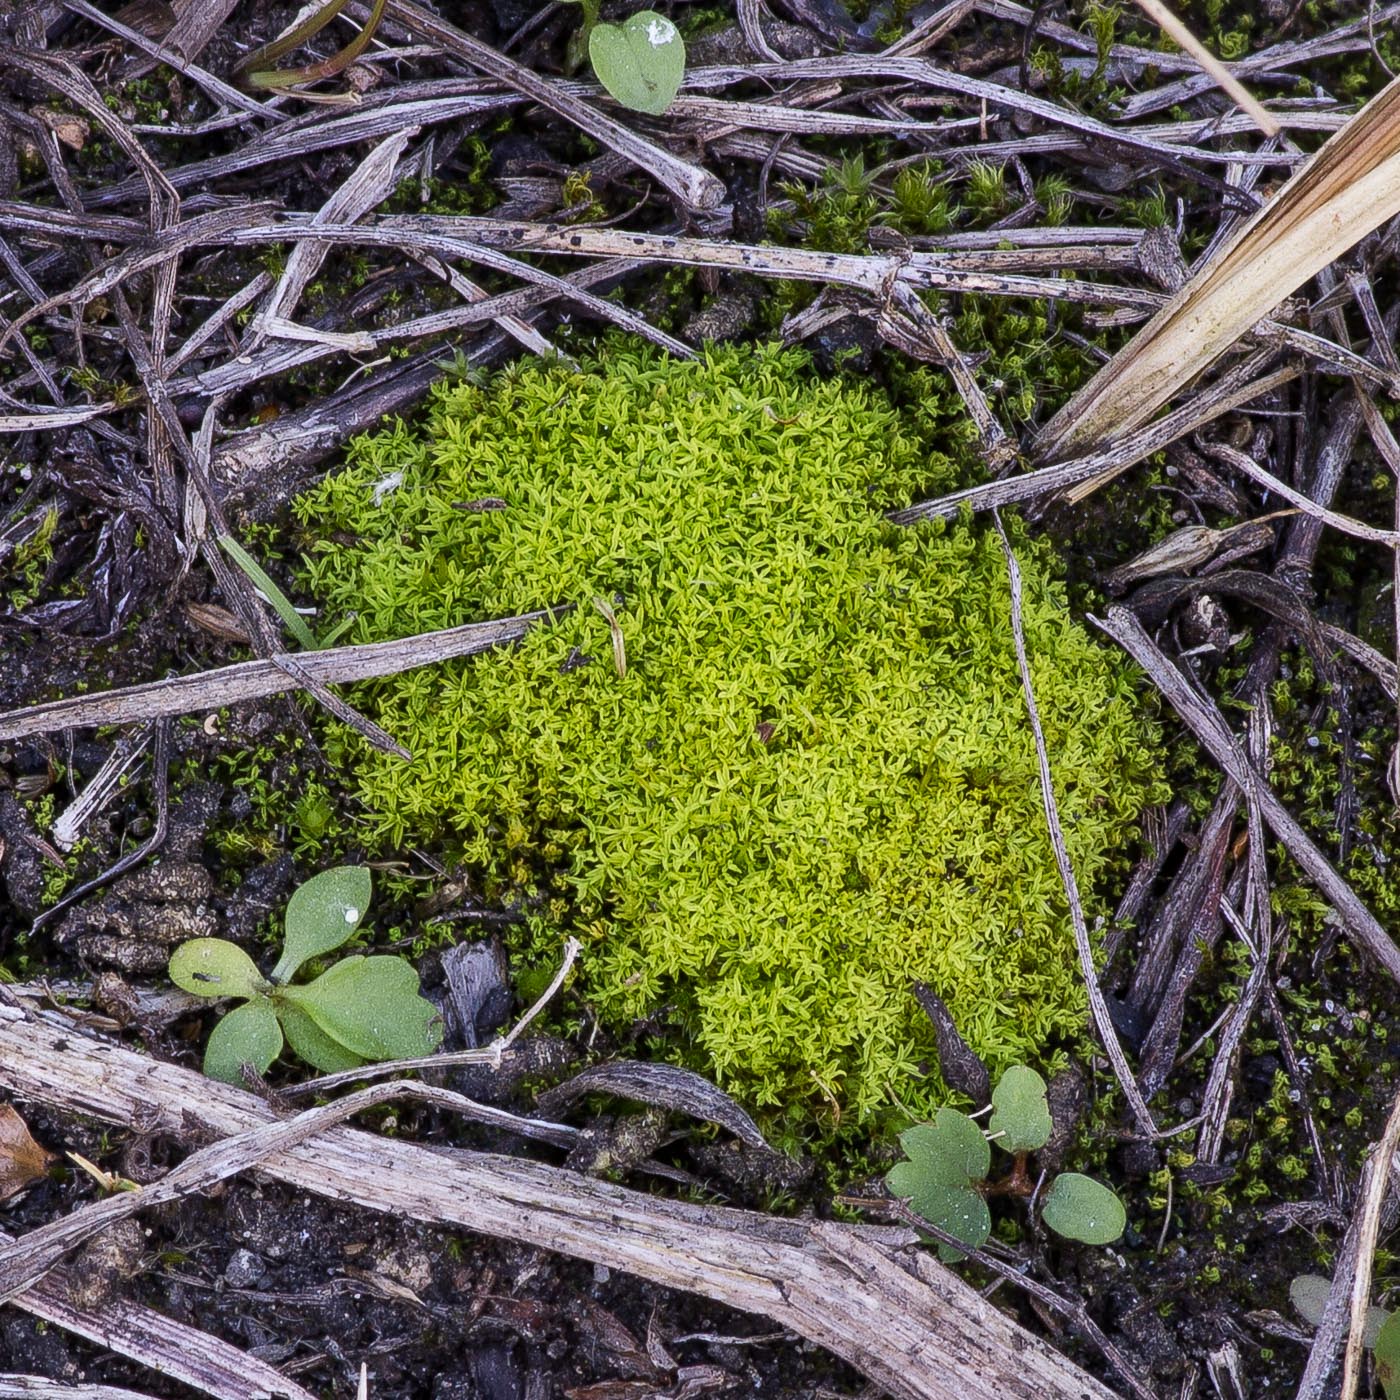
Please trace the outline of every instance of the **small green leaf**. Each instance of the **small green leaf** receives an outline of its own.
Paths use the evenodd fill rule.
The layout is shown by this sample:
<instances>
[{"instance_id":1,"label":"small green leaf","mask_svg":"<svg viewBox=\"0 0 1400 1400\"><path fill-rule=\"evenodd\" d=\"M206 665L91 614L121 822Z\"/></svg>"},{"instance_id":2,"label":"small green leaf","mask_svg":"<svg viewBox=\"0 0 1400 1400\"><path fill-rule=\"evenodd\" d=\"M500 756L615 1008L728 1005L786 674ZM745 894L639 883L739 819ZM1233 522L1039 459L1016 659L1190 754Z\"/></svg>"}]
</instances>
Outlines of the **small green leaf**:
<instances>
[{"instance_id":1,"label":"small green leaf","mask_svg":"<svg viewBox=\"0 0 1400 1400\"><path fill-rule=\"evenodd\" d=\"M953 1235L971 1248L978 1248L987 1241L991 1228L990 1210L981 1194L969 1186L957 1186L920 1179L917 1168L906 1162L897 1165L885 1178L895 1196L908 1196L910 1207L926 1220ZM963 1257L960 1252L940 1240L939 1251L944 1262L954 1262Z\"/></svg>"},{"instance_id":2,"label":"small green leaf","mask_svg":"<svg viewBox=\"0 0 1400 1400\"><path fill-rule=\"evenodd\" d=\"M436 1008L418 994L419 975L407 960L394 956L353 956L341 961L309 985L281 988L278 999L301 1008L327 1035L358 1056L368 1060L410 1058L430 1055L441 1038L441 1025L435 1024Z\"/></svg>"},{"instance_id":3,"label":"small green leaf","mask_svg":"<svg viewBox=\"0 0 1400 1400\"><path fill-rule=\"evenodd\" d=\"M1400 1314L1391 1314L1378 1331L1373 1341L1376 1375L1385 1393L1386 1400L1400 1400Z\"/></svg>"},{"instance_id":4,"label":"small green leaf","mask_svg":"<svg viewBox=\"0 0 1400 1400\"><path fill-rule=\"evenodd\" d=\"M1048 1108L1045 1081L1036 1071L1024 1065L1013 1065L1004 1073L992 1094L993 1111L989 1123L989 1132L1003 1149L1013 1154L1039 1150L1049 1139L1053 1126Z\"/></svg>"},{"instance_id":5,"label":"small green leaf","mask_svg":"<svg viewBox=\"0 0 1400 1400\"><path fill-rule=\"evenodd\" d=\"M1320 1326L1329 1298L1332 1282L1328 1277L1312 1274L1295 1276L1290 1285L1290 1301L1303 1319L1314 1327ZM1362 1342L1365 1347L1374 1347L1379 1334L1392 1315L1389 1310L1372 1304L1366 1311L1362 1332Z\"/></svg>"},{"instance_id":6,"label":"small green leaf","mask_svg":"<svg viewBox=\"0 0 1400 1400\"><path fill-rule=\"evenodd\" d=\"M354 934L367 909L372 894L372 881L369 869L362 866L341 866L325 871L302 884L290 898L285 916L285 942L282 955L272 973L272 982L286 983L305 961L340 947Z\"/></svg>"},{"instance_id":7,"label":"small green leaf","mask_svg":"<svg viewBox=\"0 0 1400 1400\"><path fill-rule=\"evenodd\" d=\"M966 1115L950 1108L939 1109L932 1124L917 1125L901 1135L900 1142L909 1159L894 1166L885 1178L893 1195L909 1200L912 1210L972 1247L979 1247L989 1237L991 1222L988 1206L974 1184L984 1179L990 1167L990 1148L978 1125ZM940 1241L940 1253L946 1262L962 1257L958 1252Z\"/></svg>"},{"instance_id":8,"label":"small green leaf","mask_svg":"<svg viewBox=\"0 0 1400 1400\"><path fill-rule=\"evenodd\" d=\"M950 1108L940 1108L933 1123L919 1125L904 1132L900 1139L902 1149L931 1179L950 1184L965 1185L971 1180L984 1180L990 1168L991 1156L987 1141L977 1124L965 1114Z\"/></svg>"},{"instance_id":9,"label":"small green leaf","mask_svg":"<svg viewBox=\"0 0 1400 1400\"><path fill-rule=\"evenodd\" d=\"M296 1056L325 1075L359 1067L365 1060L328 1035L299 1007L278 996L273 1003L289 1047Z\"/></svg>"},{"instance_id":10,"label":"small green leaf","mask_svg":"<svg viewBox=\"0 0 1400 1400\"><path fill-rule=\"evenodd\" d=\"M1380 1389L1385 1390L1387 1400L1400 1400L1400 1313L1392 1313L1381 1326L1375 1338L1376 1358L1376 1378L1380 1383Z\"/></svg>"},{"instance_id":11,"label":"small green leaf","mask_svg":"<svg viewBox=\"0 0 1400 1400\"><path fill-rule=\"evenodd\" d=\"M1063 1173L1056 1178L1045 1197L1042 1216L1046 1224L1062 1236L1092 1245L1105 1245L1118 1240L1126 1226L1126 1213L1122 1203L1113 1191L1095 1180L1078 1173Z\"/></svg>"},{"instance_id":12,"label":"small green leaf","mask_svg":"<svg viewBox=\"0 0 1400 1400\"><path fill-rule=\"evenodd\" d=\"M677 93L684 75L685 57L684 42L672 21L652 10L642 10L619 25L599 23L589 35L589 57L598 80L617 101L629 109L657 116L664 112Z\"/></svg>"},{"instance_id":13,"label":"small green leaf","mask_svg":"<svg viewBox=\"0 0 1400 1400\"><path fill-rule=\"evenodd\" d=\"M282 1049L283 1038L272 1004L264 997L259 996L228 1013L213 1030L207 1045L204 1060L204 1071L209 1077L237 1085L242 1085L240 1067L247 1062L260 1074L265 1073Z\"/></svg>"},{"instance_id":14,"label":"small green leaf","mask_svg":"<svg viewBox=\"0 0 1400 1400\"><path fill-rule=\"evenodd\" d=\"M283 622L304 650L313 651L319 649L319 644L307 625L290 601L250 554L231 535L220 535L217 541L268 600Z\"/></svg>"},{"instance_id":15,"label":"small green leaf","mask_svg":"<svg viewBox=\"0 0 1400 1400\"><path fill-rule=\"evenodd\" d=\"M1312 1274L1303 1274L1295 1277L1290 1284L1289 1293L1293 1306L1305 1321L1316 1328L1320 1324L1331 1290L1331 1281L1328 1277Z\"/></svg>"},{"instance_id":16,"label":"small green leaf","mask_svg":"<svg viewBox=\"0 0 1400 1400\"><path fill-rule=\"evenodd\" d=\"M232 942L217 938L201 938L187 941L176 948L169 961L169 975L178 987L194 995L211 998L232 997L250 998L257 995L268 986L248 954Z\"/></svg>"}]
</instances>

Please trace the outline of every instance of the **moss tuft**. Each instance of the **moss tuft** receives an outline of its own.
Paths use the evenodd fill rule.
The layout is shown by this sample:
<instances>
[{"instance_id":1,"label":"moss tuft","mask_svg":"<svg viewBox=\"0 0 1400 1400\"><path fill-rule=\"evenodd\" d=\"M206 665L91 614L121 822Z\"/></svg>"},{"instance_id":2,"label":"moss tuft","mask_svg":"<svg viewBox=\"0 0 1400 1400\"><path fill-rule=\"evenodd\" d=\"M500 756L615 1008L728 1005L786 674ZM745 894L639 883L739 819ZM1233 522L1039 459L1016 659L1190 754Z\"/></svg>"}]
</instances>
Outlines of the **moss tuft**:
<instances>
[{"instance_id":1,"label":"moss tuft","mask_svg":"<svg viewBox=\"0 0 1400 1400\"><path fill-rule=\"evenodd\" d=\"M715 350L697 364L616 348L585 372L526 363L485 384L440 384L420 430L398 423L353 444L348 468L298 504L314 538L310 578L330 613L356 611L355 640L375 640L563 602L574 609L512 651L363 686L357 699L416 753L409 769L342 735L381 841L439 839L479 872L495 898L520 900L528 916L520 948L554 960L563 926L587 938L584 990L614 1025L665 1007L708 1068L759 1105L832 1096L861 1115L905 1092L929 1061L932 1041L909 990L925 979L948 1002L970 1042L999 1069L1079 1032L1084 1009L1065 909L1045 829L1009 634L1006 570L995 541L970 528L894 530L879 511L948 485L952 470L880 396L845 382L819 382L794 352ZM1024 540L1028 640L1072 857L1086 890L1103 878L1157 782L1158 755L1126 670L1069 618L1043 552Z\"/></svg>"}]
</instances>

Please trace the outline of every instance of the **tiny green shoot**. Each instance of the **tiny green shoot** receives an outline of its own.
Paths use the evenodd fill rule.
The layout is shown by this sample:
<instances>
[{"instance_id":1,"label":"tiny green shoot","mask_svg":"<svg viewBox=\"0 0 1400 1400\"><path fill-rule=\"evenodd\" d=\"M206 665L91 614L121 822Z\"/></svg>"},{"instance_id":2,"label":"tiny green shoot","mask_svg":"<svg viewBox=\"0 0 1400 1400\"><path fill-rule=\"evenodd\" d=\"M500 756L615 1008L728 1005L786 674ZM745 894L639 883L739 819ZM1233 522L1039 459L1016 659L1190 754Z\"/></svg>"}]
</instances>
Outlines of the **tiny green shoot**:
<instances>
[{"instance_id":1,"label":"tiny green shoot","mask_svg":"<svg viewBox=\"0 0 1400 1400\"><path fill-rule=\"evenodd\" d=\"M350 66L368 46L383 16L386 0L375 0L367 19L353 39L329 58L297 68L284 70L271 67L276 61L311 39L330 23L346 5L347 0L330 1L279 38L254 50L245 57L235 70L234 79L248 89L271 91L288 90L336 76ZM348 94L337 100L347 100Z\"/></svg>"},{"instance_id":2,"label":"tiny green shoot","mask_svg":"<svg viewBox=\"0 0 1400 1400\"><path fill-rule=\"evenodd\" d=\"M417 971L402 957L354 955L341 960L308 984L290 982L304 963L339 948L357 931L373 891L368 869L348 866L330 869L302 884L291 897L286 911L284 949L269 978L264 978L248 954L227 939L203 938L183 942L172 954L168 969L175 984L195 996L243 1001L217 1024L206 1047L204 1070L210 1077L239 1085L245 1063L264 1074L285 1046L324 1074L355 1068L366 1062L431 1055L442 1035L435 1007L420 995Z\"/></svg>"},{"instance_id":3,"label":"tiny green shoot","mask_svg":"<svg viewBox=\"0 0 1400 1400\"><path fill-rule=\"evenodd\" d=\"M343 619L325 640L318 640L305 621L285 594L251 554L232 535L218 535L218 543L264 596L303 650L320 650L332 645L348 627L352 619L348 617Z\"/></svg>"}]
</instances>

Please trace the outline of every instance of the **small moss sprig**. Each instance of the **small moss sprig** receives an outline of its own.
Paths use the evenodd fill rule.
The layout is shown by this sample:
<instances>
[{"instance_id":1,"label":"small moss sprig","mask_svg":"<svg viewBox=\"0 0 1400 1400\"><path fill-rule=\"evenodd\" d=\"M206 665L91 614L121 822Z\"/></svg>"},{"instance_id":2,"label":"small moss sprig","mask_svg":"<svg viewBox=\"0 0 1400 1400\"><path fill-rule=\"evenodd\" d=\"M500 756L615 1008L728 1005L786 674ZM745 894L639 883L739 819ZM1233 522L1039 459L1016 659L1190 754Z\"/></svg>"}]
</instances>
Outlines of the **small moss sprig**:
<instances>
[{"instance_id":1,"label":"small moss sprig","mask_svg":"<svg viewBox=\"0 0 1400 1400\"><path fill-rule=\"evenodd\" d=\"M987 1135L970 1116L950 1108L940 1108L933 1122L908 1129L899 1140L908 1158L891 1169L885 1180L893 1195L907 1200L917 1214L976 1249L985 1243L992 1229L988 1198L1003 1195L1028 1200L1035 1196L1036 1179L1030 1168L1030 1156L1049 1141L1052 1129L1045 1082L1034 1069L1016 1064L1004 1073L992 1094L992 1111ZM1041 1220L1059 1235L1088 1244L1105 1245L1119 1239L1126 1225L1126 1214L1120 1199L1107 1186L1077 1172L1057 1174L1040 1202ZM987 1180L991 1167L991 1141L1013 1156L1012 1172L994 1182ZM940 1253L947 1262L963 1257L956 1249L940 1242Z\"/></svg>"},{"instance_id":2,"label":"small moss sprig","mask_svg":"<svg viewBox=\"0 0 1400 1400\"><path fill-rule=\"evenodd\" d=\"M402 957L354 955L341 960L310 983L295 986L290 981L305 962L340 948L356 931L365 914L373 889L369 869L349 866L330 869L300 885L287 904L283 953L267 979L240 946L220 938L201 938L182 943L170 958L169 973L176 985L197 997L242 999L244 1004L227 1013L215 1028L206 1047L204 1070L209 1077L238 1084L244 1063L264 1074L287 1043L295 1054L325 1074L355 1068L367 1062L429 1055L442 1036L435 1006L418 994L418 974Z\"/></svg>"}]
</instances>

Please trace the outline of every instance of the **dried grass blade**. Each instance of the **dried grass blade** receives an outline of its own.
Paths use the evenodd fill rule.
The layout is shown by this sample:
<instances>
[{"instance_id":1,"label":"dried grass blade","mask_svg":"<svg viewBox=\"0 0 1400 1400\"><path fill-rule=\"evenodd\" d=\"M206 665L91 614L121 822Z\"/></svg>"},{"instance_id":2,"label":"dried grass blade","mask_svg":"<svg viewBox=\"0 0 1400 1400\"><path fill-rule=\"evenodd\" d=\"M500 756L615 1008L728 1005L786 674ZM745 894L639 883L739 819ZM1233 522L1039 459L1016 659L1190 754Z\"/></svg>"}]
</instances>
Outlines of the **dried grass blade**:
<instances>
[{"instance_id":1,"label":"dried grass blade","mask_svg":"<svg viewBox=\"0 0 1400 1400\"><path fill-rule=\"evenodd\" d=\"M1259 127L1268 136L1277 136L1281 129L1278 122L1243 86L1230 71L1161 0L1135 0L1136 5L1180 48L1198 62L1202 68Z\"/></svg>"},{"instance_id":2,"label":"dried grass blade","mask_svg":"<svg viewBox=\"0 0 1400 1400\"><path fill-rule=\"evenodd\" d=\"M339 14L348 0L330 0L325 6L287 33L249 54L235 69L235 79L248 86L268 90L289 88L335 76L351 64L368 45L383 15L385 0L377 0L358 34L345 46L327 59L295 69L258 68L259 64L271 64L315 36Z\"/></svg>"},{"instance_id":3,"label":"dried grass blade","mask_svg":"<svg viewBox=\"0 0 1400 1400\"><path fill-rule=\"evenodd\" d=\"M554 619L562 607L489 622L474 623L395 641L354 645L238 663L210 671L43 703L0 714L0 739L64 729L178 715L282 693L305 683L303 676L320 685L350 683L473 654L519 640L533 623ZM291 666L300 673L296 679L287 673Z\"/></svg>"},{"instance_id":4,"label":"dried grass blade","mask_svg":"<svg viewBox=\"0 0 1400 1400\"><path fill-rule=\"evenodd\" d=\"M1201 274L1192 278L1118 355L1066 404L1042 432L1035 447L1038 460L1047 461L1087 451L1140 426L1189 380L1210 366L1289 295L1370 232L1400 212L1400 83L1397 79L1361 111L1257 213L1246 221Z\"/></svg>"},{"instance_id":5,"label":"dried grass blade","mask_svg":"<svg viewBox=\"0 0 1400 1400\"><path fill-rule=\"evenodd\" d=\"M712 173L637 135L623 124L573 95L563 84L546 79L410 0L392 0L386 13L419 37L440 46L448 53L542 104L545 108L641 168L688 205L699 210L716 209L726 197L726 186Z\"/></svg>"},{"instance_id":6,"label":"dried grass blade","mask_svg":"<svg viewBox=\"0 0 1400 1400\"><path fill-rule=\"evenodd\" d=\"M405 147L419 127L409 125L385 138L364 158L313 216L313 221L322 224L353 223L378 205L392 193ZM254 333L245 346L245 354L263 342L267 321L279 318L291 318L306 287L319 270L330 248L308 243L298 243L288 257L278 284L261 309Z\"/></svg>"},{"instance_id":7,"label":"dried grass blade","mask_svg":"<svg viewBox=\"0 0 1400 1400\"><path fill-rule=\"evenodd\" d=\"M1216 706L1210 699L1199 692L1154 642L1135 615L1125 607L1111 607L1104 619L1090 618L1140 666L1221 769L1252 800L1257 801L1265 821L1299 867L1332 906L1349 936L1394 978L1400 979L1400 948L1283 804L1265 777L1252 764Z\"/></svg>"},{"instance_id":8,"label":"dried grass blade","mask_svg":"<svg viewBox=\"0 0 1400 1400\"><path fill-rule=\"evenodd\" d=\"M70 1285L75 1281L66 1268L58 1267L30 1289L10 1300L8 1305L99 1345L102 1349L130 1359L215 1400L247 1400L250 1395L263 1393L287 1400L315 1400L311 1393L264 1361L217 1338L122 1297L114 1297L93 1308L81 1308L71 1301ZM0 1245L11 1244L15 1238L0 1229Z\"/></svg>"}]
</instances>

